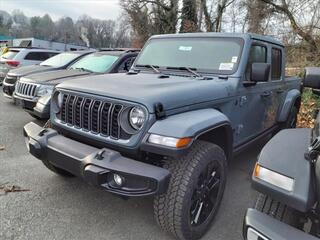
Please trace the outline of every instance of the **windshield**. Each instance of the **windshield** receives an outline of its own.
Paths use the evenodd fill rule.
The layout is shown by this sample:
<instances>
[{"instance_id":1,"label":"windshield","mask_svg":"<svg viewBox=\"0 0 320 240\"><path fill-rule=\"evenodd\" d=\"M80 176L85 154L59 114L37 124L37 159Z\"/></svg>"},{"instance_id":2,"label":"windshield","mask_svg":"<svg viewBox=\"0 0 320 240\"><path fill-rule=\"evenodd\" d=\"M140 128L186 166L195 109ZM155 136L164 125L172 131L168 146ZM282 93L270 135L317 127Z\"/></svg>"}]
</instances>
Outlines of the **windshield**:
<instances>
[{"instance_id":1,"label":"windshield","mask_svg":"<svg viewBox=\"0 0 320 240\"><path fill-rule=\"evenodd\" d=\"M82 58L78 61L72 65L71 64L70 69L76 69L93 72L98 73L104 73L108 71L113 64L119 57L120 56L107 55L105 54L93 53Z\"/></svg>"},{"instance_id":2,"label":"windshield","mask_svg":"<svg viewBox=\"0 0 320 240\"><path fill-rule=\"evenodd\" d=\"M237 68L241 53L243 44L243 40L239 38L234 38L200 37L192 38L179 38L157 39L152 39L144 48L136 62L135 66L139 67L140 66L152 65L156 67L171 68L180 68L182 67L194 69L205 72L211 72L225 74L229 74L235 72Z\"/></svg>"},{"instance_id":3,"label":"windshield","mask_svg":"<svg viewBox=\"0 0 320 240\"><path fill-rule=\"evenodd\" d=\"M41 63L40 64L40 65L45 66L57 67L61 67L66 65L77 58L82 54L78 53L72 53L69 52L65 53L61 53L50 58Z\"/></svg>"},{"instance_id":4,"label":"windshield","mask_svg":"<svg viewBox=\"0 0 320 240\"><path fill-rule=\"evenodd\" d=\"M12 60L19 52L19 50L9 50L9 51L1 56L1 58L6 59Z\"/></svg>"}]
</instances>

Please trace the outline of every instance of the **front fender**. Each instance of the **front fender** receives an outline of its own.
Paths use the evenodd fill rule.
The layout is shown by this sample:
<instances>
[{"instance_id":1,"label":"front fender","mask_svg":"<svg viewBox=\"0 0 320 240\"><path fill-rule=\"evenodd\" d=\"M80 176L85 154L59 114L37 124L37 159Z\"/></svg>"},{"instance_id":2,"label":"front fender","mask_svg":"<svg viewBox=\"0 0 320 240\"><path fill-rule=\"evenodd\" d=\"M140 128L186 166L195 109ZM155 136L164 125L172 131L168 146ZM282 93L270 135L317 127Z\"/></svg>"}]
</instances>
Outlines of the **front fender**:
<instances>
[{"instance_id":1,"label":"front fender","mask_svg":"<svg viewBox=\"0 0 320 240\"><path fill-rule=\"evenodd\" d=\"M151 134L156 134L166 136L179 138L188 137L195 137L202 132L224 124L230 124L229 120L224 114L219 111L215 109L202 109L183 113L171 116L165 119L155 122L148 132Z\"/></svg>"},{"instance_id":2,"label":"front fender","mask_svg":"<svg viewBox=\"0 0 320 240\"><path fill-rule=\"evenodd\" d=\"M295 102L301 95L300 91L296 89L291 89L287 94L284 102L281 108L280 109L278 116L278 122L285 122L287 119L291 110L291 109Z\"/></svg>"},{"instance_id":3,"label":"front fender","mask_svg":"<svg viewBox=\"0 0 320 240\"><path fill-rule=\"evenodd\" d=\"M148 143L147 139L150 134L154 134L171 137L178 138L191 137L195 139L201 134L219 127L227 125L227 126L231 126L229 119L225 115L219 111L215 109L201 109L178 114L168 117L162 120L155 122L149 130L147 135L143 142L142 149L143 150L150 152L167 155L171 155L175 156L180 154L184 149L172 149L166 148L162 146L156 146Z\"/></svg>"}]
</instances>

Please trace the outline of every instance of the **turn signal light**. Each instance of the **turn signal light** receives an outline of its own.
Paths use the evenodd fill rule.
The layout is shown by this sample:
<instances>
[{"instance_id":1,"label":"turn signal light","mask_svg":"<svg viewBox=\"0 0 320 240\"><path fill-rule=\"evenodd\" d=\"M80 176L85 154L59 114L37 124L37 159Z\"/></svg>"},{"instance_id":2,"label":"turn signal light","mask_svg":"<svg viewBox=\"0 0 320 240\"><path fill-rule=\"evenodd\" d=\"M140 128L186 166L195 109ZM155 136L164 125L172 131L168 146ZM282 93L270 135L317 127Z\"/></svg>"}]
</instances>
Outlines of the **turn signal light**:
<instances>
[{"instance_id":1,"label":"turn signal light","mask_svg":"<svg viewBox=\"0 0 320 240\"><path fill-rule=\"evenodd\" d=\"M188 137L182 138L177 138L164 136L153 134L152 133L149 137L148 142L159 145L176 148L182 148L186 146L192 142L192 138Z\"/></svg>"},{"instance_id":2,"label":"turn signal light","mask_svg":"<svg viewBox=\"0 0 320 240\"><path fill-rule=\"evenodd\" d=\"M263 181L290 192L293 191L294 187L294 179L269 169L263 167L258 164L256 164L253 174L254 177Z\"/></svg>"}]
</instances>

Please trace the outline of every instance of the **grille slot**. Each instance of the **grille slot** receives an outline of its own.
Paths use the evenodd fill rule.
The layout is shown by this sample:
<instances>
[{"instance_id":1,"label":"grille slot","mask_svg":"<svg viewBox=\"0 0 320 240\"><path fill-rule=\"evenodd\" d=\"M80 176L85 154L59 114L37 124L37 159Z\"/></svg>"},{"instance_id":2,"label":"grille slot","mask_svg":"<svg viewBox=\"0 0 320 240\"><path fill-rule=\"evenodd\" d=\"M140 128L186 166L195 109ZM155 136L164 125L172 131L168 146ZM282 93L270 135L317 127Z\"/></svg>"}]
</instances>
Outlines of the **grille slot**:
<instances>
[{"instance_id":1,"label":"grille slot","mask_svg":"<svg viewBox=\"0 0 320 240\"><path fill-rule=\"evenodd\" d=\"M119 116L121 111L123 107L122 105L117 104L113 107L111 115L111 128L110 132L111 137L118 139L120 136L120 127L118 121Z\"/></svg>"},{"instance_id":2,"label":"grille slot","mask_svg":"<svg viewBox=\"0 0 320 240\"><path fill-rule=\"evenodd\" d=\"M97 133L99 132L100 124L99 125L100 119L100 113L101 101L96 100L92 103L91 112L91 131Z\"/></svg>"},{"instance_id":3,"label":"grille slot","mask_svg":"<svg viewBox=\"0 0 320 240\"><path fill-rule=\"evenodd\" d=\"M86 130L89 130L89 113L90 107L92 100L90 99L85 99L84 103L82 107L82 112L81 116L82 122L82 128Z\"/></svg>"},{"instance_id":4,"label":"grille slot","mask_svg":"<svg viewBox=\"0 0 320 240\"><path fill-rule=\"evenodd\" d=\"M111 103L104 103L101 112L101 134L108 136L109 134L109 125L110 111L112 107Z\"/></svg>"},{"instance_id":5,"label":"grille slot","mask_svg":"<svg viewBox=\"0 0 320 240\"><path fill-rule=\"evenodd\" d=\"M66 122L69 124L73 125L73 106L75 105L73 105L75 98L75 96L69 96L67 101L67 105L66 112L67 112L66 117L67 115L66 120Z\"/></svg>"},{"instance_id":6,"label":"grille slot","mask_svg":"<svg viewBox=\"0 0 320 240\"><path fill-rule=\"evenodd\" d=\"M89 131L95 134L99 134L105 137L110 137L113 139L129 139L131 135L123 134L124 133L119 124L119 120L121 112L125 107L121 104L115 104L94 99L86 98L81 96L77 96L72 94L63 94L61 110L58 118L64 123L73 126L77 128L81 128L86 131Z\"/></svg>"},{"instance_id":7,"label":"grille slot","mask_svg":"<svg viewBox=\"0 0 320 240\"><path fill-rule=\"evenodd\" d=\"M17 82L17 84L15 90L17 95L23 96L31 98L36 96L36 91L37 85L35 84L29 83Z\"/></svg>"},{"instance_id":8,"label":"grille slot","mask_svg":"<svg viewBox=\"0 0 320 240\"><path fill-rule=\"evenodd\" d=\"M78 97L75 102L74 105L75 103L74 119L75 117L74 121L74 125L79 128L81 127L81 106L83 102L84 98L80 97Z\"/></svg>"}]
</instances>

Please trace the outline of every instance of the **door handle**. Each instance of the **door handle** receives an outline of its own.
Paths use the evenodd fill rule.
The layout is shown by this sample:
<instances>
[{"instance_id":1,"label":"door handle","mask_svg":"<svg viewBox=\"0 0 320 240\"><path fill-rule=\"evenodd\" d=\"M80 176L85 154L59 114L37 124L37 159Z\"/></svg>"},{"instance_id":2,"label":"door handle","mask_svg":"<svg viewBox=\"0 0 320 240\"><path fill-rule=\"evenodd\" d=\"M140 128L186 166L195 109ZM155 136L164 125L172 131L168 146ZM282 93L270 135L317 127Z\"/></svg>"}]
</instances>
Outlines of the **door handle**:
<instances>
[{"instance_id":1,"label":"door handle","mask_svg":"<svg viewBox=\"0 0 320 240\"><path fill-rule=\"evenodd\" d=\"M284 92L284 90L282 89L277 89L276 93L277 92L279 94Z\"/></svg>"},{"instance_id":2,"label":"door handle","mask_svg":"<svg viewBox=\"0 0 320 240\"><path fill-rule=\"evenodd\" d=\"M271 96L271 92L263 92L261 95L261 97L267 97Z\"/></svg>"}]
</instances>

